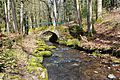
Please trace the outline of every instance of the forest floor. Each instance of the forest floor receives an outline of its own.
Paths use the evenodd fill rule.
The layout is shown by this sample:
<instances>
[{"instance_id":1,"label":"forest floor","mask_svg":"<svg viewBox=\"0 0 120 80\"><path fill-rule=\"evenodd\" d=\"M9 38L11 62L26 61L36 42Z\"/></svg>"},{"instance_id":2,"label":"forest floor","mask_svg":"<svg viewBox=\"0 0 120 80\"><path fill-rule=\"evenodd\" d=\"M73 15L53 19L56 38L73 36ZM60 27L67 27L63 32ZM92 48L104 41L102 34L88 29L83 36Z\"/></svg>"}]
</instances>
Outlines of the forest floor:
<instances>
[{"instance_id":1,"label":"forest floor","mask_svg":"<svg viewBox=\"0 0 120 80\"><path fill-rule=\"evenodd\" d=\"M105 16L104 17L101 22L95 23L94 27L96 31L96 33L92 36L94 37L89 38L85 38L85 41L84 38L81 44L82 47L86 47L90 49L97 49L95 48L102 50L108 50L112 49L110 50L116 50L114 51L120 52L120 14L119 12L115 12L110 14L109 14ZM120 56L119 53L118 56Z\"/></svg>"}]
</instances>

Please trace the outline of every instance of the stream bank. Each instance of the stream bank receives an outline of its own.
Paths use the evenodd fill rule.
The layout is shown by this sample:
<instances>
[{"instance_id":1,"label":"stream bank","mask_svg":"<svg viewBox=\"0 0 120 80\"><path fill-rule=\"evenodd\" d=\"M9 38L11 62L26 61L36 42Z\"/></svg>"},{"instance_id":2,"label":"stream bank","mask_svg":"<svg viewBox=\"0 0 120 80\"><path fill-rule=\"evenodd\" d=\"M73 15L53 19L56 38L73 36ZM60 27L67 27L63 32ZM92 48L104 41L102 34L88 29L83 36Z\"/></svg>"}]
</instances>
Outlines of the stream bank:
<instances>
[{"instance_id":1,"label":"stream bank","mask_svg":"<svg viewBox=\"0 0 120 80\"><path fill-rule=\"evenodd\" d=\"M112 66L116 64L110 63L112 62L107 59L102 58L104 59L102 59L91 55L83 51L81 51L68 47L67 47L63 45L53 44L49 42L47 42L47 44L56 46L57 47L54 51L51 57L48 57L44 59L43 64L47 69L48 71L48 79L51 80L110 80L108 76L108 75L116 73L116 72ZM120 77L120 76L117 75L115 79L116 80L118 80Z\"/></svg>"}]
</instances>

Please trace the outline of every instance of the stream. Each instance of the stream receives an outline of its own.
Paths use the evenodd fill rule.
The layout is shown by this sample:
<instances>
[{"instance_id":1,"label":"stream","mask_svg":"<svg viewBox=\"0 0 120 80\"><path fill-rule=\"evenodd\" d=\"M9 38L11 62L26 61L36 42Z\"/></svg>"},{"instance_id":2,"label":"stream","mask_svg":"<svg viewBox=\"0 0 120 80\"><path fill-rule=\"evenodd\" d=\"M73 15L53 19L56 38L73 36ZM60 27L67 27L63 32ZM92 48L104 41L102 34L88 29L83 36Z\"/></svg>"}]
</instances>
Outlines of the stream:
<instances>
[{"instance_id":1,"label":"stream","mask_svg":"<svg viewBox=\"0 0 120 80\"><path fill-rule=\"evenodd\" d=\"M85 52L81 51L68 47L61 45L56 44L54 45L58 48L54 49L53 53L51 57L48 57L44 58L43 65L47 68L48 74L48 76L49 80L110 80L107 77L108 73L106 72L108 72L105 67L104 67L100 64L99 59L96 59L95 57L87 55ZM47 42L48 45L50 45L53 43Z\"/></svg>"}]
</instances>

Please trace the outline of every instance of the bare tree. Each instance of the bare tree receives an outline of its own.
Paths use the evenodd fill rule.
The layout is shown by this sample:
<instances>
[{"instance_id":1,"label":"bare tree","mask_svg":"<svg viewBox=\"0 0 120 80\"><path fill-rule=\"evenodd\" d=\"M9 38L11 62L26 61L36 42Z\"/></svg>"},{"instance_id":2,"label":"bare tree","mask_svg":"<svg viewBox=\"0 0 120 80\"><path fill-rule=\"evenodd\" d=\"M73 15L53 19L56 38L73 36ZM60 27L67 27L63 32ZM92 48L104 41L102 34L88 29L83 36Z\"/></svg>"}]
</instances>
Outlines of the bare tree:
<instances>
[{"instance_id":1,"label":"bare tree","mask_svg":"<svg viewBox=\"0 0 120 80\"><path fill-rule=\"evenodd\" d=\"M92 23L92 0L87 0L87 8L88 12L87 17L87 21L88 31L87 29L88 33L92 33L93 28Z\"/></svg>"},{"instance_id":2,"label":"bare tree","mask_svg":"<svg viewBox=\"0 0 120 80\"><path fill-rule=\"evenodd\" d=\"M5 12L6 23L6 27L8 34L10 32L9 29L9 25L8 16L7 12L8 13L6 0L4 2L4 6L5 10L4 8Z\"/></svg>"},{"instance_id":3,"label":"bare tree","mask_svg":"<svg viewBox=\"0 0 120 80\"><path fill-rule=\"evenodd\" d=\"M97 11L96 16L97 14L96 19L101 18L102 18L102 0L97 0Z\"/></svg>"},{"instance_id":4,"label":"bare tree","mask_svg":"<svg viewBox=\"0 0 120 80\"><path fill-rule=\"evenodd\" d=\"M13 27L15 32L17 33L18 31L17 24L17 20L16 13L15 4L14 0L11 1L12 5L12 9L13 21Z\"/></svg>"},{"instance_id":5,"label":"bare tree","mask_svg":"<svg viewBox=\"0 0 120 80\"><path fill-rule=\"evenodd\" d=\"M7 30L9 33L10 25L10 0L7 0L7 11L8 23Z\"/></svg>"},{"instance_id":6,"label":"bare tree","mask_svg":"<svg viewBox=\"0 0 120 80\"><path fill-rule=\"evenodd\" d=\"M56 0L53 0L53 11L54 9L53 14L54 19L53 22L53 26L57 26L57 5Z\"/></svg>"},{"instance_id":7,"label":"bare tree","mask_svg":"<svg viewBox=\"0 0 120 80\"><path fill-rule=\"evenodd\" d=\"M21 1L20 6L21 4L20 15L20 23L21 29L21 33L23 33L23 14L24 4L22 0Z\"/></svg>"},{"instance_id":8,"label":"bare tree","mask_svg":"<svg viewBox=\"0 0 120 80\"><path fill-rule=\"evenodd\" d=\"M82 25L82 21L81 12L79 0L76 0L77 10L77 15L78 21L80 28Z\"/></svg>"}]
</instances>

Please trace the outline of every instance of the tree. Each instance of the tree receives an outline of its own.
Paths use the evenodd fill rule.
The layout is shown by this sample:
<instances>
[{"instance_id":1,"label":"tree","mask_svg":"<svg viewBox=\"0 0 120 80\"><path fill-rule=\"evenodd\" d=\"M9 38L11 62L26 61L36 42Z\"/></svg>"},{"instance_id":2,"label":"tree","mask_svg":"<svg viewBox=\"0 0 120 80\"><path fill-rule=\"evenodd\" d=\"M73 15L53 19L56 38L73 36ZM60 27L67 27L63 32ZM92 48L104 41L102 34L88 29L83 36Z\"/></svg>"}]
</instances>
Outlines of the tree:
<instances>
[{"instance_id":1,"label":"tree","mask_svg":"<svg viewBox=\"0 0 120 80\"><path fill-rule=\"evenodd\" d=\"M80 7L79 0L76 0L77 10L77 15L78 21L80 28L82 26L82 22L81 11Z\"/></svg>"},{"instance_id":2,"label":"tree","mask_svg":"<svg viewBox=\"0 0 120 80\"><path fill-rule=\"evenodd\" d=\"M11 1L12 5L12 9L13 21L13 27L15 32L18 33L17 20L16 13L15 4L14 0Z\"/></svg>"},{"instance_id":3,"label":"tree","mask_svg":"<svg viewBox=\"0 0 120 80\"><path fill-rule=\"evenodd\" d=\"M7 31L9 34L10 24L10 0L7 0L7 12L8 22Z\"/></svg>"},{"instance_id":4,"label":"tree","mask_svg":"<svg viewBox=\"0 0 120 80\"><path fill-rule=\"evenodd\" d=\"M5 14L6 22L5 20L6 24L5 27L8 34L10 32L9 27L8 14L7 3L6 2L8 1L5 0L4 2L4 6Z\"/></svg>"},{"instance_id":5,"label":"tree","mask_svg":"<svg viewBox=\"0 0 120 80\"><path fill-rule=\"evenodd\" d=\"M87 0L87 8L88 12L87 17L87 21L88 31L87 29L88 33L90 33L91 34L93 29L92 22L92 0Z\"/></svg>"},{"instance_id":6,"label":"tree","mask_svg":"<svg viewBox=\"0 0 120 80\"><path fill-rule=\"evenodd\" d=\"M21 33L23 33L23 14L24 4L22 0L21 0L20 5L21 6L20 11L20 23L21 29Z\"/></svg>"},{"instance_id":7,"label":"tree","mask_svg":"<svg viewBox=\"0 0 120 80\"><path fill-rule=\"evenodd\" d=\"M53 26L57 26L57 5L56 0L53 0L53 18L54 16L53 22Z\"/></svg>"},{"instance_id":8,"label":"tree","mask_svg":"<svg viewBox=\"0 0 120 80\"><path fill-rule=\"evenodd\" d=\"M4 14L5 16L4 9L4 0L1 0L0 3L0 33L2 30L1 30L3 26L4 25L1 25L3 22L4 20L5 22L5 18Z\"/></svg>"},{"instance_id":9,"label":"tree","mask_svg":"<svg viewBox=\"0 0 120 80\"><path fill-rule=\"evenodd\" d=\"M96 19L102 18L102 0L97 0L97 10L95 11L97 11L96 15Z\"/></svg>"}]
</instances>

